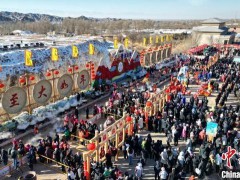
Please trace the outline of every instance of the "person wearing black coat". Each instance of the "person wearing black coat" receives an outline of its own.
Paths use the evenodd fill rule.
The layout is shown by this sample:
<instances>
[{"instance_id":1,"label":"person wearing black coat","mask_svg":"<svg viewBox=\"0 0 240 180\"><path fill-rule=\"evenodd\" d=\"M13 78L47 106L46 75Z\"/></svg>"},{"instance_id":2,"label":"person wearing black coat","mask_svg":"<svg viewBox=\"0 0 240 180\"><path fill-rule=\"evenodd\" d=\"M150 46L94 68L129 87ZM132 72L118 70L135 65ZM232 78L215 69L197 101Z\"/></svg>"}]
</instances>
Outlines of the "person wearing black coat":
<instances>
[{"instance_id":1,"label":"person wearing black coat","mask_svg":"<svg viewBox=\"0 0 240 180\"><path fill-rule=\"evenodd\" d=\"M31 172L33 169L33 164L34 158L32 154L31 153L27 153L28 165Z\"/></svg>"},{"instance_id":2,"label":"person wearing black coat","mask_svg":"<svg viewBox=\"0 0 240 180\"><path fill-rule=\"evenodd\" d=\"M42 145L41 142L38 146L37 150L37 154L41 156L39 156L39 161L43 163L44 163L44 158L40 155L44 155L45 153L45 149Z\"/></svg>"},{"instance_id":3,"label":"person wearing black coat","mask_svg":"<svg viewBox=\"0 0 240 180\"><path fill-rule=\"evenodd\" d=\"M1 150L1 155L3 163L5 166L8 164L8 154L6 150L4 149Z\"/></svg>"},{"instance_id":4,"label":"person wearing black coat","mask_svg":"<svg viewBox=\"0 0 240 180\"><path fill-rule=\"evenodd\" d=\"M53 156L56 161L59 162L60 162L61 157L60 159L61 156L60 153L60 150L57 148L56 147L53 153Z\"/></svg>"}]
</instances>

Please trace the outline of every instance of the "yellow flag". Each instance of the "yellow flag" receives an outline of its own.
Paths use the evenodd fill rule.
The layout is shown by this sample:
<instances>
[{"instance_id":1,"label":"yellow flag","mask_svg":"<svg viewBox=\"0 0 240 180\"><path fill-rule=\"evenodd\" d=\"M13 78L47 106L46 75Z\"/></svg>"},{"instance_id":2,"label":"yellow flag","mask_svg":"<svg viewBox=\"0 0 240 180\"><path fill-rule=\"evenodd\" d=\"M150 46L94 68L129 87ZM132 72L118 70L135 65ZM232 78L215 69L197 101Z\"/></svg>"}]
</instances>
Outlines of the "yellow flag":
<instances>
[{"instance_id":1,"label":"yellow flag","mask_svg":"<svg viewBox=\"0 0 240 180\"><path fill-rule=\"evenodd\" d=\"M147 39L145 38L143 38L143 46L146 46Z\"/></svg>"},{"instance_id":2,"label":"yellow flag","mask_svg":"<svg viewBox=\"0 0 240 180\"><path fill-rule=\"evenodd\" d=\"M51 48L51 57L52 61L58 61L59 57L58 56L58 49L56 48Z\"/></svg>"},{"instance_id":3,"label":"yellow flag","mask_svg":"<svg viewBox=\"0 0 240 180\"><path fill-rule=\"evenodd\" d=\"M168 43L169 39L169 35L166 36L166 40Z\"/></svg>"},{"instance_id":4,"label":"yellow flag","mask_svg":"<svg viewBox=\"0 0 240 180\"><path fill-rule=\"evenodd\" d=\"M33 66L32 56L32 52L28 50L25 50L25 65L28 66Z\"/></svg>"},{"instance_id":5,"label":"yellow flag","mask_svg":"<svg viewBox=\"0 0 240 180\"><path fill-rule=\"evenodd\" d=\"M89 55L94 55L95 49L93 44L89 44Z\"/></svg>"},{"instance_id":6,"label":"yellow flag","mask_svg":"<svg viewBox=\"0 0 240 180\"><path fill-rule=\"evenodd\" d=\"M118 49L118 39L114 39L114 49Z\"/></svg>"},{"instance_id":7,"label":"yellow flag","mask_svg":"<svg viewBox=\"0 0 240 180\"><path fill-rule=\"evenodd\" d=\"M72 57L74 58L78 58L79 54L78 47L74 45L72 47Z\"/></svg>"},{"instance_id":8,"label":"yellow flag","mask_svg":"<svg viewBox=\"0 0 240 180\"><path fill-rule=\"evenodd\" d=\"M150 35L149 43L152 44L152 37Z\"/></svg>"},{"instance_id":9,"label":"yellow flag","mask_svg":"<svg viewBox=\"0 0 240 180\"><path fill-rule=\"evenodd\" d=\"M161 42L164 42L164 36L161 36Z\"/></svg>"},{"instance_id":10,"label":"yellow flag","mask_svg":"<svg viewBox=\"0 0 240 180\"><path fill-rule=\"evenodd\" d=\"M156 41L155 42L156 44L159 43L159 38L160 37L156 36Z\"/></svg>"},{"instance_id":11,"label":"yellow flag","mask_svg":"<svg viewBox=\"0 0 240 180\"><path fill-rule=\"evenodd\" d=\"M129 44L129 42L128 38L125 38L124 43L125 48L128 48Z\"/></svg>"}]
</instances>

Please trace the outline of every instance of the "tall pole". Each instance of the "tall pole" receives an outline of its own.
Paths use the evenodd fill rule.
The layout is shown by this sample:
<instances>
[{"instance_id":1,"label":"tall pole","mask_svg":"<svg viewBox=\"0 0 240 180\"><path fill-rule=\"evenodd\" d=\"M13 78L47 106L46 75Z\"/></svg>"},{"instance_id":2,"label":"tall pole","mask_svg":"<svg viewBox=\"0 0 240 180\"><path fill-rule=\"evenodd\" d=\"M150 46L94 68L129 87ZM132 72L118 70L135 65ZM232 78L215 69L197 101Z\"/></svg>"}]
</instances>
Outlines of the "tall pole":
<instances>
[{"instance_id":1,"label":"tall pole","mask_svg":"<svg viewBox=\"0 0 240 180\"><path fill-rule=\"evenodd\" d=\"M26 84L27 91L28 103L28 113L31 114L31 105L30 92L29 76L26 72L25 76Z\"/></svg>"},{"instance_id":2,"label":"tall pole","mask_svg":"<svg viewBox=\"0 0 240 180\"><path fill-rule=\"evenodd\" d=\"M52 79L53 93L53 102L55 102L56 95L55 88L55 78L54 73L55 69L52 69L51 71L52 75Z\"/></svg>"}]
</instances>

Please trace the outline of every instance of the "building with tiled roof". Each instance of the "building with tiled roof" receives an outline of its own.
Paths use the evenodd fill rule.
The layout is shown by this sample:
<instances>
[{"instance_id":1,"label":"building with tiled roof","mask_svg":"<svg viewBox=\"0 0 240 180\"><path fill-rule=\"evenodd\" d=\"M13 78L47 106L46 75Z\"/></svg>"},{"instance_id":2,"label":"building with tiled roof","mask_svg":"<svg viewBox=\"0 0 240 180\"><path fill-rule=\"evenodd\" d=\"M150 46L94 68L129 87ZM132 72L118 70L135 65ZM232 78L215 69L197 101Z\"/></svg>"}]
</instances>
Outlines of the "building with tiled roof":
<instances>
[{"instance_id":1,"label":"building with tiled roof","mask_svg":"<svg viewBox=\"0 0 240 180\"><path fill-rule=\"evenodd\" d=\"M196 45L209 44L209 45L214 44L232 44L234 40L234 33L232 33L226 25L226 21L217 18L213 18L211 19L203 20L201 26L193 27L193 41L195 41Z\"/></svg>"}]
</instances>

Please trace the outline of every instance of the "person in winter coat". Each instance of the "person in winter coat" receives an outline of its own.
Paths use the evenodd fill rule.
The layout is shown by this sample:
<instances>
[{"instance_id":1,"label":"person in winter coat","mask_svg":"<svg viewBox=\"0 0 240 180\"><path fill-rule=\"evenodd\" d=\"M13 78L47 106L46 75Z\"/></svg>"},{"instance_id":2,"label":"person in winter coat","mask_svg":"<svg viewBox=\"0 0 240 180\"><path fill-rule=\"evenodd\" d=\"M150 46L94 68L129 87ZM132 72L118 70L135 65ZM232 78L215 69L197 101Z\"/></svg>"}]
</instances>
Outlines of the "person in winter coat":
<instances>
[{"instance_id":1,"label":"person in winter coat","mask_svg":"<svg viewBox=\"0 0 240 180\"><path fill-rule=\"evenodd\" d=\"M142 176L143 172L142 164L140 163L139 162L135 168L135 178L136 180L140 180Z\"/></svg>"},{"instance_id":2,"label":"person in winter coat","mask_svg":"<svg viewBox=\"0 0 240 180\"><path fill-rule=\"evenodd\" d=\"M5 166L8 164L8 154L6 150L4 149L1 150L1 155L3 163Z\"/></svg>"},{"instance_id":3,"label":"person in winter coat","mask_svg":"<svg viewBox=\"0 0 240 180\"><path fill-rule=\"evenodd\" d=\"M34 158L32 154L28 152L27 154L28 164L30 171L34 170L33 169L33 164Z\"/></svg>"},{"instance_id":4,"label":"person in winter coat","mask_svg":"<svg viewBox=\"0 0 240 180\"><path fill-rule=\"evenodd\" d=\"M53 153L53 159L57 161L58 162L60 162L60 152L58 148L55 148L54 152Z\"/></svg>"},{"instance_id":5,"label":"person in winter coat","mask_svg":"<svg viewBox=\"0 0 240 180\"><path fill-rule=\"evenodd\" d=\"M165 165L167 165L168 161L168 158L167 149L164 149L162 153L160 154L161 158L161 163Z\"/></svg>"},{"instance_id":6,"label":"person in winter coat","mask_svg":"<svg viewBox=\"0 0 240 180\"><path fill-rule=\"evenodd\" d=\"M159 161L156 161L156 163L154 167L155 176L155 180L159 180L160 178L159 174L160 172L160 168Z\"/></svg>"},{"instance_id":7,"label":"person in winter coat","mask_svg":"<svg viewBox=\"0 0 240 180\"><path fill-rule=\"evenodd\" d=\"M159 175L161 180L167 180L168 174L166 170L165 171L165 167L162 167L160 172Z\"/></svg>"},{"instance_id":8,"label":"person in winter coat","mask_svg":"<svg viewBox=\"0 0 240 180\"><path fill-rule=\"evenodd\" d=\"M178 157L178 160L182 166L184 165L185 161L184 153L185 152L181 151Z\"/></svg>"}]
</instances>

